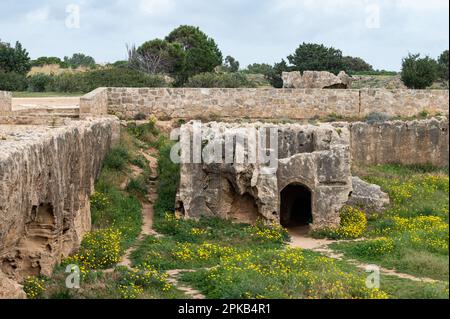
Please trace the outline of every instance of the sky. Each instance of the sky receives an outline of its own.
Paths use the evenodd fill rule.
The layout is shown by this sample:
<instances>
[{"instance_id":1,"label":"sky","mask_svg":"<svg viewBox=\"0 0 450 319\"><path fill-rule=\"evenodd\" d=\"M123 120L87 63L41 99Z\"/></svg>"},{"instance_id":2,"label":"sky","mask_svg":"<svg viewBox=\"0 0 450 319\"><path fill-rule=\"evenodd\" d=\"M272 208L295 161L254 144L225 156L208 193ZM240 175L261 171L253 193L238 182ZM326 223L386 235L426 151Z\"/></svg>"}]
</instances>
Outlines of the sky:
<instances>
[{"instance_id":1,"label":"sky","mask_svg":"<svg viewBox=\"0 0 450 319\"><path fill-rule=\"evenodd\" d=\"M360 56L377 69L400 70L401 59L410 52L436 57L449 47L449 0L443 0L146 0L20 0L0 0L0 41L13 43L20 41L33 59L42 56L55 56L62 57L80 52L93 56L99 64L127 58L126 45L139 45L148 40L164 37L177 26L185 24L198 26L208 35L216 40L224 56L232 55L244 66L253 63L275 63L291 54L303 42L322 43L342 50L345 55Z\"/></svg>"}]
</instances>

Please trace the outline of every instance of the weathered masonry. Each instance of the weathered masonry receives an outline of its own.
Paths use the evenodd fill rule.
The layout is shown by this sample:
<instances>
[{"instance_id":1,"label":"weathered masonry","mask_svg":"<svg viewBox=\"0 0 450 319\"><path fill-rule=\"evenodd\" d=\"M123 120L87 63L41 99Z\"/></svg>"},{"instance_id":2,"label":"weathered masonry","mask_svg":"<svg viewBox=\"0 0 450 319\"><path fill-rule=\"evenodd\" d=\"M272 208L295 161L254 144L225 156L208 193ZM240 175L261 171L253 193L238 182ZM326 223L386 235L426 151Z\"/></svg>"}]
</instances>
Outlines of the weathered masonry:
<instances>
[{"instance_id":1,"label":"weathered masonry","mask_svg":"<svg viewBox=\"0 0 450 319\"><path fill-rule=\"evenodd\" d=\"M411 121L392 121L370 124L361 122L349 123L343 124L349 129L351 138L351 147L352 157L354 164L373 165L381 164L398 163L407 165L422 164L431 164L438 167L448 167L449 163L449 122L447 117L438 117L436 118Z\"/></svg>"},{"instance_id":2,"label":"weathered masonry","mask_svg":"<svg viewBox=\"0 0 450 319\"><path fill-rule=\"evenodd\" d=\"M80 109L80 114L113 114L125 119L131 119L139 113L149 116L155 116L160 119L203 119L207 120L224 119L291 119L296 120L327 116L331 114L354 118L362 118L374 112L383 112L393 116L414 116L423 111L433 114L440 113L448 116L449 108L449 90L368 90L304 89L251 89L247 88L235 89L162 88L100 88L81 98Z\"/></svg>"},{"instance_id":3,"label":"weathered masonry","mask_svg":"<svg viewBox=\"0 0 450 319\"><path fill-rule=\"evenodd\" d=\"M119 123L116 118L110 117L81 120L59 119L59 124L55 126L53 121L37 121L38 125L17 125L14 118L10 118L11 124L0 124L0 297L23 297L23 292L17 283L30 275L51 274L54 265L61 261L62 256L68 256L78 248L83 236L91 228L90 205L89 197L93 191L94 180L98 177L104 157L114 142L118 139Z\"/></svg>"},{"instance_id":4,"label":"weathered masonry","mask_svg":"<svg viewBox=\"0 0 450 319\"><path fill-rule=\"evenodd\" d=\"M225 160L227 154L223 153L223 161L215 161L211 163L194 163L190 159L181 165L181 178L179 192L177 198L178 213L187 218L194 218L202 216L215 216L247 222L253 222L259 218L286 226L307 225L318 227L335 225L339 223L339 210L347 202L352 191L351 160L349 141L349 131L345 128L336 128L330 125L322 125L318 126L293 124L276 126L262 123L242 124L209 123L202 126L203 145L222 148L221 142L230 139L236 139L230 153L233 158L229 165ZM249 160L250 148L257 143L250 142L260 140L261 135L272 134L269 130L275 130L278 148L275 153L275 166L268 167L268 163L259 158L255 161ZM181 127L183 139L180 146L183 154L193 154L192 147L194 124L190 123ZM257 152L266 151L276 146L259 144ZM239 154L246 154L245 160L238 160ZM255 139L249 134L255 134Z\"/></svg>"}]
</instances>

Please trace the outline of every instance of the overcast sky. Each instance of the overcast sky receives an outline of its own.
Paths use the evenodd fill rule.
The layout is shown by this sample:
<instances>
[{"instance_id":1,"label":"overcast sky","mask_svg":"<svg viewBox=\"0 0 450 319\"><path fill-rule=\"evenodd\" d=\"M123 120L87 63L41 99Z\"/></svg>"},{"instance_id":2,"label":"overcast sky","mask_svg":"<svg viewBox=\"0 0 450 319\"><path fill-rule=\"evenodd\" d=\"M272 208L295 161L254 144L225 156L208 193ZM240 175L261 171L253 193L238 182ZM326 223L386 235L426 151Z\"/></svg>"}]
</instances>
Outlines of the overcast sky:
<instances>
[{"instance_id":1,"label":"overcast sky","mask_svg":"<svg viewBox=\"0 0 450 319\"><path fill-rule=\"evenodd\" d=\"M443 0L148 0L61 0L0 0L0 40L13 43L18 39L28 50L32 58L43 56L63 56L81 52L91 55L99 62L112 62L126 58L126 44L140 44L147 40L164 37L173 29L182 24L196 25L216 40L224 55L231 55L238 59L243 66L256 62L275 63L289 55L302 42L322 43L341 49L345 55L360 56L379 69L399 70L402 58L409 52L427 54L435 58L449 46L449 0Z\"/></svg>"}]
</instances>

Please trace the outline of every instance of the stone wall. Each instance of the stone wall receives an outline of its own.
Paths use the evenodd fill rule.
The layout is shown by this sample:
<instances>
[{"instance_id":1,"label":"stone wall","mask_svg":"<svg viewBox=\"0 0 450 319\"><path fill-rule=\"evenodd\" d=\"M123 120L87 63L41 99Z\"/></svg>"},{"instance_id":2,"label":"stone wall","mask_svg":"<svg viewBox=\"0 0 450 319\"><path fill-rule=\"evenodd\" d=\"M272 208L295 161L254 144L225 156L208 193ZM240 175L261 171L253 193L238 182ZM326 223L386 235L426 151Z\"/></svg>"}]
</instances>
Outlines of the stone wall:
<instances>
[{"instance_id":1,"label":"stone wall","mask_svg":"<svg viewBox=\"0 0 450 319\"><path fill-rule=\"evenodd\" d=\"M332 114L354 118L362 118L373 112L384 112L393 116L414 116L425 110L431 113L437 113L448 114L449 102L449 92L445 90L366 90L304 89L276 89L272 88L252 89L208 89L186 88L103 88L95 90L81 99L81 113L91 113L99 115L108 113L116 115L122 118L130 119L140 113L162 119L203 119L207 120L216 119L288 119L299 120L326 116Z\"/></svg>"},{"instance_id":2,"label":"stone wall","mask_svg":"<svg viewBox=\"0 0 450 319\"><path fill-rule=\"evenodd\" d=\"M361 107L359 114L363 117L368 115L373 112L381 112L395 116L411 117L416 115L425 110L429 113L433 114L440 113L443 115L449 113L449 90L379 90L367 89L365 90L360 90L361 97L360 102Z\"/></svg>"},{"instance_id":3,"label":"stone wall","mask_svg":"<svg viewBox=\"0 0 450 319\"><path fill-rule=\"evenodd\" d=\"M124 118L131 118L139 113L156 116L158 118L176 119L180 118L185 119L243 118L256 119L305 119L317 116L325 116L332 113L341 114L345 116L354 116L357 110L359 91L302 89L208 89L176 88L140 89L118 88L110 88L108 94L108 112Z\"/></svg>"},{"instance_id":4,"label":"stone wall","mask_svg":"<svg viewBox=\"0 0 450 319\"><path fill-rule=\"evenodd\" d=\"M6 116L10 114L12 109L11 98L12 97L10 92L0 91L0 116Z\"/></svg>"},{"instance_id":5,"label":"stone wall","mask_svg":"<svg viewBox=\"0 0 450 319\"><path fill-rule=\"evenodd\" d=\"M55 263L60 262L62 256L66 256L78 248L82 237L91 228L89 197L93 190L94 180L98 177L104 157L111 146L119 137L119 125L116 118L101 118L82 121L74 121L61 127L14 125L0 125L0 200L0 273L17 282L29 275L50 274ZM15 292L11 292L10 298L16 296ZM9 283L4 281L0 285Z\"/></svg>"},{"instance_id":6,"label":"stone wall","mask_svg":"<svg viewBox=\"0 0 450 319\"><path fill-rule=\"evenodd\" d=\"M97 88L97 89L87 94L80 98L80 116L91 116L106 115L108 112L108 88Z\"/></svg>"},{"instance_id":7,"label":"stone wall","mask_svg":"<svg viewBox=\"0 0 450 319\"><path fill-rule=\"evenodd\" d=\"M449 123L448 118L441 117L427 120L405 121L392 121L388 122L371 124L359 122L344 125L349 127L351 135L351 151L354 164L372 165L377 164L396 163L407 164L430 164L441 167L448 167L449 163Z\"/></svg>"}]
</instances>

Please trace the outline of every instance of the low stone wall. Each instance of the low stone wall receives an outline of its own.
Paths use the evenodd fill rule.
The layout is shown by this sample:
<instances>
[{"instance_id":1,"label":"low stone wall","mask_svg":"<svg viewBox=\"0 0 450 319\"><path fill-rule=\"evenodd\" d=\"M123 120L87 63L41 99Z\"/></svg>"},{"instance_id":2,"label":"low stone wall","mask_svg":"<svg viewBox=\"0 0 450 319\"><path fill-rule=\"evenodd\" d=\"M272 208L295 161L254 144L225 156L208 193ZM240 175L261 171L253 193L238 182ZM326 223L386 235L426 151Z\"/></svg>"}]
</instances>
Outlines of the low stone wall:
<instances>
[{"instance_id":1,"label":"low stone wall","mask_svg":"<svg viewBox=\"0 0 450 319\"><path fill-rule=\"evenodd\" d=\"M28 275L50 274L55 263L60 262L62 256L66 256L78 248L83 234L90 230L91 224L89 198L93 190L94 180L98 177L104 157L112 145L117 140L119 132L119 123L116 118L88 119L84 121L73 121L61 127L53 128L48 126L0 125L0 200L0 271L10 279L18 282ZM16 296L17 292L10 291L10 296Z\"/></svg>"},{"instance_id":2,"label":"low stone wall","mask_svg":"<svg viewBox=\"0 0 450 319\"><path fill-rule=\"evenodd\" d=\"M449 113L449 90L375 90L361 90L360 106L361 105L359 116L364 117L374 112L380 112L395 116L409 117L414 116L423 111L426 111L431 114L441 113L443 115Z\"/></svg>"},{"instance_id":3,"label":"low stone wall","mask_svg":"<svg viewBox=\"0 0 450 319\"><path fill-rule=\"evenodd\" d=\"M10 92L0 91L0 116L7 116L11 114L12 109L12 105L11 100L12 96Z\"/></svg>"},{"instance_id":4,"label":"low stone wall","mask_svg":"<svg viewBox=\"0 0 450 319\"><path fill-rule=\"evenodd\" d=\"M106 115L108 112L108 88L97 88L97 89L87 94L80 98L80 116L91 116Z\"/></svg>"},{"instance_id":5,"label":"low stone wall","mask_svg":"<svg viewBox=\"0 0 450 319\"><path fill-rule=\"evenodd\" d=\"M373 112L383 112L393 116L400 116L407 117L416 115L423 111L431 113L448 114L449 102L449 92L445 90L356 90L316 89L276 89L272 88L254 89L249 88L235 89L166 88L100 88L83 97L80 108L81 113L90 113L96 115L107 114L113 114L125 119L131 119L138 114L143 114L147 116L154 116L160 119L203 119L207 120L222 119L288 119L299 120L326 116L332 114L354 118L363 118Z\"/></svg>"},{"instance_id":6,"label":"low stone wall","mask_svg":"<svg viewBox=\"0 0 450 319\"><path fill-rule=\"evenodd\" d=\"M203 89L181 88L134 89L126 88L108 88L108 112L123 118L132 118L137 114L141 113L148 116L152 115L158 118L175 119L206 119L223 118L276 119L306 119L318 116L325 116L331 113L341 114L345 116L354 116L358 109L359 91L301 89Z\"/></svg>"},{"instance_id":7,"label":"low stone wall","mask_svg":"<svg viewBox=\"0 0 450 319\"><path fill-rule=\"evenodd\" d=\"M359 122L355 123L347 124L351 134L351 151L354 164L371 165L393 163L397 163L409 165L414 164L430 164L440 167L448 167L449 163L449 123L448 118L441 117L427 120L405 121L393 121L382 123L371 124Z\"/></svg>"}]
</instances>

